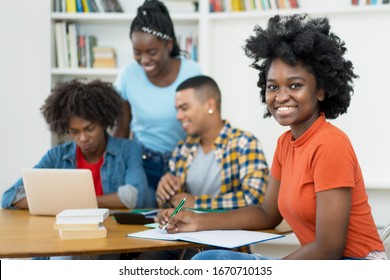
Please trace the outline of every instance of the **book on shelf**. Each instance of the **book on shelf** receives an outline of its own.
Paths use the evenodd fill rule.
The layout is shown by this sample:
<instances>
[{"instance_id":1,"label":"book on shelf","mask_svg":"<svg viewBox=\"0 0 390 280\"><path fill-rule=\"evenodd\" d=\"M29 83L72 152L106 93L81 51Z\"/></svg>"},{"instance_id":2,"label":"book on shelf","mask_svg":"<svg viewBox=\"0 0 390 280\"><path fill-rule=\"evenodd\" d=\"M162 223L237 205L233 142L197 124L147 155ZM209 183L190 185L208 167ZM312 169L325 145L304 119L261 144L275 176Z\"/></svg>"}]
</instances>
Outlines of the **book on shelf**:
<instances>
[{"instance_id":1,"label":"book on shelf","mask_svg":"<svg viewBox=\"0 0 390 280\"><path fill-rule=\"evenodd\" d=\"M61 68L68 68L70 64L69 55L69 48L68 37L67 26L65 22L56 22L55 25L55 44L56 48L57 66Z\"/></svg>"},{"instance_id":2,"label":"book on shelf","mask_svg":"<svg viewBox=\"0 0 390 280\"><path fill-rule=\"evenodd\" d=\"M86 0L88 5L89 11L90 12L95 13L100 12L97 5L95 0Z\"/></svg>"},{"instance_id":3,"label":"book on shelf","mask_svg":"<svg viewBox=\"0 0 390 280\"><path fill-rule=\"evenodd\" d=\"M76 13L77 11L77 9L76 0L66 0L66 12L69 13Z\"/></svg>"},{"instance_id":4,"label":"book on shelf","mask_svg":"<svg viewBox=\"0 0 390 280\"><path fill-rule=\"evenodd\" d=\"M197 6L194 1L188 0L165 0L164 3L170 13L181 12L196 12L197 8Z\"/></svg>"},{"instance_id":5,"label":"book on shelf","mask_svg":"<svg viewBox=\"0 0 390 280\"><path fill-rule=\"evenodd\" d=\"M76 2L76 9L77 13L83 13L84 11L83 7L82 0L75 0Z\"/></svg>"},{"instance_id":6,"label":"book on shelf","mask_svg":"<svg viewBox=\"0 0 390 280\"><path fill-rule=\"evenodd\" d=\"M385 4L385 2L389 3L388 2L387 0L351 0L351 5L354 6L369 6L369 5L373 6L378 5Z\"/></svg>"},{"instance_id":7,"label":"book on shelf","mask_svg":"<svg viewBox=\"0 0 390 280\"><path fill-rule=\"evenodd\" d=\"M91 0L95 2L97 9L98 7L98 12L103 13L119 12L123 12L123 9L119 1L117 0Z\"/></svg>"},{"instance_id":8,"label":"book on shelf","mask_svg":"<svg viewBox=\"0 0 390 280\"><path fill-rule=\"evenodd\" d=\"M86 52L86 67L88 68L92 68L93 63L94 59L93 52L93 48L97 46L97 37L93 35L88 35L90 36L87 36L85 44Z\"/></svg>"},{"instance_id":9,"label":"book on shelf","mask_svg":"<svg viewBox=\"0 0 390 280\"><path fill-rule=\"evenodd\" d=\"M78 41L77 39L78 35L77 28L75 23L70 23L68 26L68 34L69 48L70 64L70 68L78 68L79 66L79 62L78 45Z\"/></svg>"},{"instance_id":10,"label":"book on shelf","mask_svg":"<svg viewBox=\"0 0 390 280\"><path fill-rule=\"evenodd\" d=\"M299 4L298 0L210 0L209 3L210 8L210 12L219 12L223 11L227 12L234 11L232 12L239 11L261 11L283 9L287 9L298 8Z\"/></svg>"},{"instance_id":11,"label":"book on shelf","mask_svg":"<svg viewBox=\"0 0 390 280\"><path fill-rule=\"evenodd\" d=\"M93 68L116 68L116 52L114 48L108 47L99 47L97 46L93 48L93 58L94 56L93 63Z\"/></svg>"},{"instance_id":12,"label":"book on shelf","mask_svg":"<svg viewBox=\"0 0 390 280\"><path fill-rule=\"evenodd\" d=\"M77 36L78 60L78 66L81 68L86 68L87 66L87 53L86 44L87 36L81 34Z\"/></svg>"},{"instance_id":13,"label":"book on shelf","mask_svg":"<svg viewBox=\"0 0 390 280\"><path fill-rule=\"evenodd\" d=\"M55 12L78 13L92 13L96 12L101 13L120 12L124 12L120 2L117 0L54 0L53 11Z\"/></svg>"},{"instance_id":14,"label":"book on shelf","mask_svg":"<svg viewBox=\"0 0 390 280\"><path fill-rule=\"evenodd\" d=\"M109 210L105 208L95 208L93 209L68 209L63 211L56 215L56 223L60 224L65 223L72 224L70 223L79 224L83 223L85 224L98 223L102 223L109 215Z\"/></svg>"},{"instance_id":15,"label":"book on shelf","mask_svg":"<svg viewBox=\"0 0 390 280\"><path fill-rule=\"evenodd\" d=\"M290 6L290 8L296 9L294 8L299 8L299 4L298 0L289 0Z\"/></svg>"},{"instance_id":16,"label":"book on shelf","mask_svg":"<svg viewBox=\"0 0 390 280\"><path fill-rule=\"evenodd\" d=\"M89 0L81 0L82 2L82 6L83 12L87 13L92 12L91 4Z\"/></svg>"},{"instance_id":17,"label":"book on shelf","mask_svg":"<svg viewBox=\"0 0 390 280\"><path fill-rule=\"evenodd\" d=\"M116 12L123 13L124 11L119 1L117 0L104 0L108 3L107 4L109 11L107 12Z\"/></svg>"},{"instance_id":18,"label":"book on shelf","mask_svg":"<svg viewBox=\"0 0 390 280\"><path fill-rule=\"evenodd\" d=\"M112 58L95 58L93 62L93 68L116 68L116 60Z\"/></svg>"},{"instance_id":19,"label":"book on shelf","mask_svg":"<svg viewBox=\"0 0 390 280\"><path fill-rule=\"evenodd\" d=\"M196 33L194 34L179 34L177 37L177 41L179 46L181 50L186 51L192 60L197 61L198 55L197 56L198 48L197 39L197 35Z\"/></svg>"},{"instance_id":20,"label":"book on shelf","mask_svg":"<svg viewBox=\"0 0 390 280\"><path fill-rule=\"evenodd\" d=\"M89 239L106 238L107 234L107 230L103 225L99 225L97 228L89 229L59 229L59 232L61 239L65 240L78 239Z\"/></svg>"}]
</instances>

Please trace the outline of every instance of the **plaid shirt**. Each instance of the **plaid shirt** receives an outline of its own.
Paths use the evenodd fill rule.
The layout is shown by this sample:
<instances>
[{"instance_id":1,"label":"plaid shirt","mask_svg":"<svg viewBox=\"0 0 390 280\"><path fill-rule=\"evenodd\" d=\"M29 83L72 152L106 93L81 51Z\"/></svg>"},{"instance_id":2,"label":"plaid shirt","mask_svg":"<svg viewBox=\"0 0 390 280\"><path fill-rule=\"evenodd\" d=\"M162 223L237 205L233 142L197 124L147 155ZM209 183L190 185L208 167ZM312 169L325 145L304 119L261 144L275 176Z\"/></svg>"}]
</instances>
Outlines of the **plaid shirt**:
<instances>
[{"instance_id":1,"label":"plaid shirt","mask_svg":"<svg viewBox=\"0 0 390 280\"><path fill-rule=\"evenodd\" d=\"M224 126L214 143L214 147L213 151L221 169L221 187L219 195L213 197L209 195L195 196L195 204L194 208L216 209L227 208L237 208L260 203L263 201L264 196L268 182L269 169L260 143L252 134L231 127L228 121L224 121ZM196 136L188 136L187 138L179 142L172 154L169 164L170 170L172 174L180 178L182 185L182 191L184 191L187 173L197 153L200 142L200 137Z\"/></svg>"}]
</instances>

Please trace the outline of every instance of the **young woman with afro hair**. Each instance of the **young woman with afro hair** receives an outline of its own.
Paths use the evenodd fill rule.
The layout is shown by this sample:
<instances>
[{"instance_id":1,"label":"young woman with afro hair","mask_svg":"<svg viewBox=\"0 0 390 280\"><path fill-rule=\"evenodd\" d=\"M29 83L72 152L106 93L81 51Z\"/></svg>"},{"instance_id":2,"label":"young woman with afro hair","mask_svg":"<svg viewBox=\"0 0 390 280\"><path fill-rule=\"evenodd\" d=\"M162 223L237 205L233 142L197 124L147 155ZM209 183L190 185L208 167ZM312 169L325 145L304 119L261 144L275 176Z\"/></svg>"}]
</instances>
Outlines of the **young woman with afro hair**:
<instances>
[{"instance_id":1,"label":"young woman with afro hair","mask_svg":"<svg viewBox=\"0 0 390 280\"><path fill-rule=\"evenodd\" d=\"M360 166L350 141L345 133L325 120L334 119L347 111L353 91L352 79L357 78L352 63L344 58L347 49L341 39L332 32L327 18L310 18L306 14L301 15L281 16L277 15L269 19L267 28L255 27L255 34L247 39L245 47L245 54L254 60L252 66L259 71L258 85L262 102L267 106L266 117L271 116L282 126L289 126L289 130L281 135L278 141L272 165L268 188L262 204L222 213L197 214L189 211L181 211L167 224L168 233L214 229L240 229L257 230L274 228L285 218L300 242L301 247L283 259L386 259L383 245L379 237L371 212ZM242 260L273 259L259 254L247 254L223 250L199 252L193 259L235 259ZM163 210L156 219L162 224L167 223L172 210Z\"/></svg>"}]
</instances>

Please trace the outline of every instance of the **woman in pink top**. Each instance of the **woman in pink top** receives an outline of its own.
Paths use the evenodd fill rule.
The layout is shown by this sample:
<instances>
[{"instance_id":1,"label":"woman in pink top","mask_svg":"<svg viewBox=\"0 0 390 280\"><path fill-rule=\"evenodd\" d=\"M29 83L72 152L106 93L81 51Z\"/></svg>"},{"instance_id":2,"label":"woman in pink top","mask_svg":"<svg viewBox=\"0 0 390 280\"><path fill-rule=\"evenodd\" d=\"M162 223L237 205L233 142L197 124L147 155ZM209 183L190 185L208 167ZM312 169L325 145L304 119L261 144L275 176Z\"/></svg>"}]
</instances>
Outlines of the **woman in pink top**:
<instances>
[{"instance_id":1,"label":"woman in pink top","mask_svg":"<svg viewBox=\"0 0 390 280\"><path fill-rule=\"evenodd\" d=\"M327 18L310 18L306 15L295 15L282 17L277 15L271 18L266 29L256 26L254 35L247 40L245 50L247 56L254 59L252 66L260 72L258 84L262 101L267 105L266 117L273 116L281 126L289 126L290 130L280 136L274 156L268 188L263 204L223 213L198 214L187 211L180 211L169 223L167 228L170 233L211 229L265 229L274 228L284 219L288 222L301 243L301 248L285 257L285 259L340 259L347 258L370 259L386 259L383 245L379 237L371 212L360 167L352 146L348 138L343 132L326 121L326 119L334 119L347 111L353 91L352 82L357 76L353 71L353 64L344 58L346 49L339 37L330 31L330 26ZM219 250L201 252L193 259L270 259L258 254L248 254ZM167 223L172 210L163 210L156 220L162 224Z\"/></svg>"}]
</instances>

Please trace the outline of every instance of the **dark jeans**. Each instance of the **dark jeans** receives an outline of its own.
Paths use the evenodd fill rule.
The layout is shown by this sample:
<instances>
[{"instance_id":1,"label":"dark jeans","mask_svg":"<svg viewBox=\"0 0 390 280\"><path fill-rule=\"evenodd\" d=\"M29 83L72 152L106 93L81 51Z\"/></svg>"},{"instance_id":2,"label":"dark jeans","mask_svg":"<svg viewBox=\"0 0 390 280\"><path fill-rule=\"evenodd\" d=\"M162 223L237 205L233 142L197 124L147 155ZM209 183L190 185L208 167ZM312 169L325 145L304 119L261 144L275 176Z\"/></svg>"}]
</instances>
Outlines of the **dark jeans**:
<instances>
[{"instance_id":1,"label":"dark jeans","mask_svg":"<svg viewBox=\"0 0 390 280\"><path fill-rule=\"evenodd\" d=\"M162 153L154 151L143 146L142 156L144 169L147 177L149 190L148 192L147 199L146 207L156 207L156 202L155 193L160 179L168 170L168 163L171 153Z\"/></svg>"}]
</instances>

